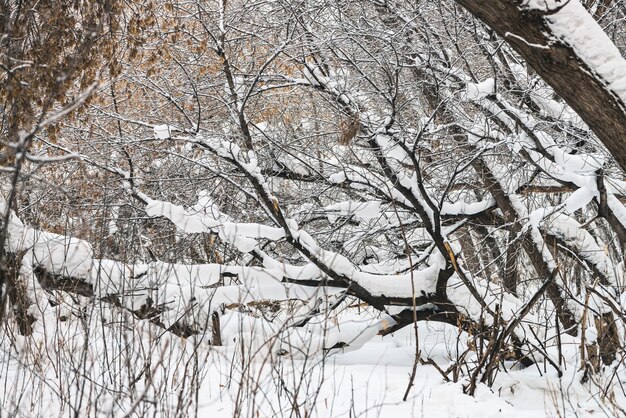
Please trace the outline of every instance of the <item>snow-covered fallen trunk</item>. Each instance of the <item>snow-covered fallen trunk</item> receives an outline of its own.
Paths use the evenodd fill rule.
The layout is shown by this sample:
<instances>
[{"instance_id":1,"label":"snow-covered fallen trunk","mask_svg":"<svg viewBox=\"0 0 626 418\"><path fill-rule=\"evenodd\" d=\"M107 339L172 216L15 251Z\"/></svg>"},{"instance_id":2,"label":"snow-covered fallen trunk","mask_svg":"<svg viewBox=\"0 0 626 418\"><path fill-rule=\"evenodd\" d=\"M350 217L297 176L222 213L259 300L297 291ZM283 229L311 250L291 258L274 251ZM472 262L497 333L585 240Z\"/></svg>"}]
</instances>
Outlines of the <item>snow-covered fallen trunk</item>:
<instances>
[{"instance_id":1,"label":"snow-covered fallen trunk","mask_svg":"<svg viewBox=\"0 0 626 418\"><path fill-rule=\"evenodd\" d=\"M228 306L234 307L292 300L301 300L305 307L343 292L351 294L350 285L321 279L324 275L313 262L298 267L286 264L270 263L265 267L232 266L217 264L191 265L158 262L131 264L110 260L93 258L93 251L86 241L40 231L26 226L12 213L10 228L9 250L22 256L20 273L26 284L38 287L31 292L69 293L108 304L131 313L136 318L149 321L181 337L210 332L212 313ZM360 345L393 322L413 315L411 306L416 305L417 320L432 320L456 325L462 323L464 328L470 329L483 320L484 312L457 276L450 282L446 294L437 293L435 286L443 267L439 254L435 253L429 268L400 275L382 275L353 270L339 260L325 259L332 270L347 274L390 310L391 318L371 324L367 333L357 336L337 334L335 345L345 347L351 344ZM522 305L517 299L507 296L509 304L501 309L501 319L506 322L515 318ZM502 299L502 289L483 289L475 282L488 304ZM281 329L301 323L306 324L311 317L305 313L291 317L277 327ZM22 309L31 314L30 325L37 326L39 308L31 309ZM522 343L532 332L512 333L517 343ZM179 221L184 229L194 217L188 214ZM36 295L31 298L46 304L45 298ZM487 319L484 326L501 326ZM242 233L249 236L244 227Z\"/></svg>"}]
</instances>

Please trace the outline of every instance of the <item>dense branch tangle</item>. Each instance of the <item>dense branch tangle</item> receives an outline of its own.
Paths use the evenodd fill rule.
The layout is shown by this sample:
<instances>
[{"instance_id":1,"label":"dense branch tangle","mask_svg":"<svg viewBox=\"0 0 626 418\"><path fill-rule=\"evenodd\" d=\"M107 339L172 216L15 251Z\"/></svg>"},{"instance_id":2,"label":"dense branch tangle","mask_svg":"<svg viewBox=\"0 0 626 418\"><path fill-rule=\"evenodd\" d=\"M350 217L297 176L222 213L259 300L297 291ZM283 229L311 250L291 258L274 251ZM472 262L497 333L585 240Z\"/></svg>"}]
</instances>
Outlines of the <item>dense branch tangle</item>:
<instances>
[{"instance_id":1,"label":"dense branch tangle","mask_svg":"<svg viewBox=\"0 0 626 418\"><path fill-rule=\"evenodd\" d=\"M24 275L34 274L43 290L71 292L110 304L182 336L208 331L211 314L228 304L278 299L348 296L370 305L388 320L383 335L419 320L439 320L492 339L495 353L483 358L484 368L498 364L511 341L518 357L536 354L550 358L541 346L553 336L551 324L539 325L537 312L545 312L574 338L617 307L623 287L624 206L625 184L614 160L604 157L593 133L606 138L589 119L591 131L567 105L554 96L550 87L527 70L520 55L526 48L516 39L513 49L450 3L420 5L382 1L306 5L280 1L268 5L183 3L174 5L176 39L145 39L167 52L156 69L150 57L128 62L114 84L129 95L118 103L106 97L88 108L84 117L97 121L90 134L99 140L85 146L82 130L66 125L67 137L62 144L39 138L52 155L71 155L104 176L103 184L116 191L106 196L102 219L114 217L115 231L92 240L102 257L89 251L77 276L70 257L49 259L32 249L49 245L51 237L13 242L12 255L25 252ZM67 160L64 167L75 168L79 163ZM24 237L37 229L24 227ZM473 2L459 2L472 10Z\"/></svg>"}]
</instances>

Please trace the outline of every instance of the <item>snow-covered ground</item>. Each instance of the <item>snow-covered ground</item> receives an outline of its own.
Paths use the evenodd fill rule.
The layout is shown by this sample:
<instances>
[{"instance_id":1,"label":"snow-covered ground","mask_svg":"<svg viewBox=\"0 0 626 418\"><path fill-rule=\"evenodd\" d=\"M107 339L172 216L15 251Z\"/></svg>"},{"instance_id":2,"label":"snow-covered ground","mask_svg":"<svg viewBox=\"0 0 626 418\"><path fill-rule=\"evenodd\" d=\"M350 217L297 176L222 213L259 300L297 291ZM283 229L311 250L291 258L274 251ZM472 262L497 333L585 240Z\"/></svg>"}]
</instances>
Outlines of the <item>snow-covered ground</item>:
<instances>
[{"instance_id":1,"label":"snow-covered ground","mask_svg":"<svg viewBox=\"0 0 626 418\"><path fill-rule=\"evenodd\" d=\"M231 312L222 317L223 347L208 346L206 337L181 339L143 321L116 323L123 316L106 308L107 318L97 315L80 319L70 314L67 321L55 324L51 310L34 336L27 339L4 333L0 358L1 416L45 417L62 416L124 416L277 417L545 417L584 417L621 416L611 405L624 405L626 400L620 388L626 381L623 365L613 378L611 368L583 385L574 350L564 349L565 364L563 377L559 378L553 368L542 363L526 369L516 369L511 362L509 371L499 373L493 386L480 385L473 397L462 393L467 381L462 375L457 382L446 382L433 365L419 365L407 401L403 401L415 355L415 330L409 327L386 337L376 336L357 350L317 351L314 336L305 342L302 333L280 333L259 324L268 323L243 314ZM431 358L445 371L466 347L467 335L448 325L421 322L417 330L421 358ZM343 315L340 327L329 327L327 333L331 340L336 332L346 333L363 328L363 318L348 313ZM610 381L615 390L603 395L600 390ZM305 348L309 341L310 353Z\"/></svg>"}]
</instances>

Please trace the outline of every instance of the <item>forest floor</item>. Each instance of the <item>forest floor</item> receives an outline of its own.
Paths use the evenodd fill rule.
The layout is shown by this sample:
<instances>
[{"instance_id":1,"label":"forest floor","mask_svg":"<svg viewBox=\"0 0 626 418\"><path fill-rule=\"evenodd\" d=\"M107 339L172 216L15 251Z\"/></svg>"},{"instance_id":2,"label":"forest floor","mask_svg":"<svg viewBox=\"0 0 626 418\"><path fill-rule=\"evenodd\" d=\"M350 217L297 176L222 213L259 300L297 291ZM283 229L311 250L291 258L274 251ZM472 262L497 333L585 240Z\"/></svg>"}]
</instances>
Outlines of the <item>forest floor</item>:
<instances>
[{"instance_id":1,"label":"forest floor","mask_svg":"<svg viewBox=\"0 0 626 418\"><path fill-rule=\"evenodd\" d=\"M422 323L416 329L409 327L386 337L375 336L358 349L319 350L314 353L298 353L293 342L291 352L285 351L285 340L255 345L253 340L263 334L250 328L249 316L232 313L223 318L223 347L210 346L205 338L181 339L141 320L121 331L114 323L101 326L96 322L69 320L52 332L54 327L28 338L12 336L12 344L5 344L0 352L0 387L2 391L0 416L49 417L59 416L158 417L182 416L217 417L429 417L619 417L626 400L622 388L626 380L623 366L607 368L584 384L580 383L583 375L575 355L576 348L563 347L563 376L559 378L555 369L543 363L521 370L511 362L504 363L509 370L498 372L492 387L480 383L473 397L463 393L468 380L466 369L456 382L446 382L435 366L428 364L418 365L407 400L403 401L415 358L415 334L417 330L421 358L430 358L445 371L466 348L467 336L449 325ZM343 321L343 332L349 331L351 321Z\"/></svg>"}]
</instances>

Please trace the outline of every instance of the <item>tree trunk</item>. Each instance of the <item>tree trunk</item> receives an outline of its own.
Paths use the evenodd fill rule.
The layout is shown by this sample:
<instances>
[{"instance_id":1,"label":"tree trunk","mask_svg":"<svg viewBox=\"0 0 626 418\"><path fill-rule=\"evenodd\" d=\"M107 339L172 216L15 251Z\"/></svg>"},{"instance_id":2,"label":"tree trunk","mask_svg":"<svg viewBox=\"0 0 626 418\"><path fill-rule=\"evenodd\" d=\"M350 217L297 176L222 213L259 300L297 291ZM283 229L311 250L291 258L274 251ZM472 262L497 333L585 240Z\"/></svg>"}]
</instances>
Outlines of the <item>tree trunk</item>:
<instances>
[{"instance_id":1,"label":"tree trunk","mask_svg":"<svg viewBox=\"0 0 626 418\"><path fill-rule=\"evenodd\" d=\"M626 102L607 87L606 82L591 68L587 64L579 53L554 35L546 20L559 11L522 10L523 0L457 0L458 3L495 31L513 47L554 90L561 97L569 104L594 132L616 160L618 165L626 172L626 147L624 147L626 135ZM565 2L561 7L566 7L569 2Z\"/></svg>"}]
</instances>

